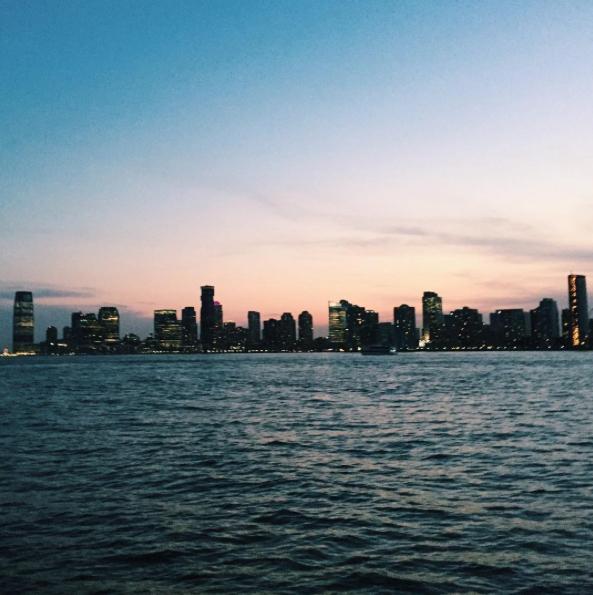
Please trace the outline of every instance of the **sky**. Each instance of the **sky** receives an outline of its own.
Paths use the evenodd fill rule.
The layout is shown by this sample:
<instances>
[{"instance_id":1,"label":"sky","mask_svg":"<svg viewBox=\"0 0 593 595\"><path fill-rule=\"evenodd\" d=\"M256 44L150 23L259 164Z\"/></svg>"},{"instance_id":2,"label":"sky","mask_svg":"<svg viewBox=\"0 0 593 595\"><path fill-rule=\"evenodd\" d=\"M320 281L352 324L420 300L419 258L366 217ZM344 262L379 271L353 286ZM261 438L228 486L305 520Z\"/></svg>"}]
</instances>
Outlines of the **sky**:
<instances>
[{"instance_id":1,"label":"sky","mask_svg":"<svg viewBox=\"0 0 593 595\"><path fill-rule=\"evenodd\" d=\"M593 276L593 3L532 1L420 2L345 1L109 1L103 2L0 0L0 345L10 344L10 311L14 290L34 290L39 340L48 324L65 325L72 310L96 311L100 305L118 305L124 331L150 332L153 309L199 306L199 285L213 284L227 319L244 324L247 310L256 309L265 317L309 309L319 330L327 326L327 301L343 298L379 311L382 320L391 320L392 307L406 302L419 308L423 290L442 294L445 312L466 305L487 313L498 307L534 307L544 295L566 304L566 275L571 272Z\"/></svg>"}]
</instances>

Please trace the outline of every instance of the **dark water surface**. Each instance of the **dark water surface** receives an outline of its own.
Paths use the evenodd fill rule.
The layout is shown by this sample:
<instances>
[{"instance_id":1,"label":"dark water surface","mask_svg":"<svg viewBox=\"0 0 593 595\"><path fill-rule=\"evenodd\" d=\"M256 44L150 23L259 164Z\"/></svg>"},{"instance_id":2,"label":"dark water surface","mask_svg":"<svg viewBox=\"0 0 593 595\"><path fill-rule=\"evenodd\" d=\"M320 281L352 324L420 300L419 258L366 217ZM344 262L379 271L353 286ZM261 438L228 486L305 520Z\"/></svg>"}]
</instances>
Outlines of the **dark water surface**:
<instances>
[{"instance_id":1,"label":"dark water surface","mask_svg":"<svg viewBox=\"0 0 593 595\"><path fill-rule=\"evenodd\" d=\"M334 354L24 358L0 360L0 592L14 592L335 592L351 590L370 592L593 592L593 353L419 354L380 358Z\"/></svg>"}]
</instances>

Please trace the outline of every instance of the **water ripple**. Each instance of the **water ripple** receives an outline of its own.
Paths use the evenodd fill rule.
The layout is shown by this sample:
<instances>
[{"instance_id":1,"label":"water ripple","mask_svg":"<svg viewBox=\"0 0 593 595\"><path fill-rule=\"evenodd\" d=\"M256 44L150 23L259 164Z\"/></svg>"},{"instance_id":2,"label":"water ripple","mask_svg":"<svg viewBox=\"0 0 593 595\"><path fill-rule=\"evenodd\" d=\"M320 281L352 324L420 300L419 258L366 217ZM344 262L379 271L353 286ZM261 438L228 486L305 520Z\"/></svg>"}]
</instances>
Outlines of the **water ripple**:
<instances>
[{"instance_id":1,"label":"water ripple","mask_svg":"<svg viewBox=\"0 0 593 595\"><path fill-rule=\"evenodd\" d=\"M19 359L0 361L0 503L4 517L0 537L0 592L195 592L320 593L325 592L412 593L580 593L593 591L593 388L593 354L542 353L401 354L392 358L365 358L348 354L310 354Z\"/></svg>"}]
</instances>

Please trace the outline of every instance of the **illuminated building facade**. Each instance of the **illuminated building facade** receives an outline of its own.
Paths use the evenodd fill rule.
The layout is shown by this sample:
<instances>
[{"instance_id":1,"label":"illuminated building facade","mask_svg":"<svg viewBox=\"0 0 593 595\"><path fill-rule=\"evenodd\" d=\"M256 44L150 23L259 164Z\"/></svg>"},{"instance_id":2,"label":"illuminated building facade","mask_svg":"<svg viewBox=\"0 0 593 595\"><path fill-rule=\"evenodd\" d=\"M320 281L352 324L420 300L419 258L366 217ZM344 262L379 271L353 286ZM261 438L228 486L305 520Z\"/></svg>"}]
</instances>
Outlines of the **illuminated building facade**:
<instances>
[{"instance_id":1,"label":"illuminated building facade","mask_svg":"<svg viewBox=\"0 0 593 595\"><path fill-rule=\"evenodd\" d=\"M437 336L440 332L444 322L443 312L442 299L438 294L434 292L427 291L423 293L422 301L423 313L423 341L428 342L436 340Z\"/></svg>"},{"instance_id":2,"label":"illuminated building facade","mask_svg":"<svg viewBox=\"0 0 593 595\"><path fill-rule=\"evenodd\" d=\"M100 348L102 343L102 328L96 314L90 313L74 312L71 316L71 327L70 346L74 351L83 352L94 352Z\"/></svg>"},{"instance_id":3,"label":"illuminated building facade","mask_svg":"<svg viewBox=\"0 0 593 595\"><path fill-rule=\"evenodd\" d=\"M118 310L116 307L101 307L98 312L98 319L101 330L102 339L104 344L108 346L118 344L120 337L120 318Z\"/></svg>"},{"instance_id":4,"label":"illuminated building facade","mask_svg":"<svg viewBox=\"0 0 593 595\"><path fill-rule=\"evenodd\" d=\"M352 304L343 299L340 304L346 313L346 326L344 334L344 346L347 351L357 351L361 349L364 338L368 336L372 329L373 322L378 323L378 316L375 321L373 311L367 311L365 307Z\"/></svg>"},{"instance_id":5,"label":"illuminated building facade","mask_svg":"<svg viewBox=\"0 0 593 595\"><path fill-rule=\"evenodd\" d=\"M182 329L181 325L177 319L177 311L169 309L154 310L154 337L160 349L169 350L179 350L182 346Z\"/></svg>"},{"instance_id":6,"label":"illuminated building facade","mask_svg":"<svg viewBox=\"0 0 593 595\"><path fill-rule=\"evenodd\" d=\"M473 309L468 307L464 307L453 311L447 318L446 325L447 330L446 337L446 347L465 349L475 349L480 347L484 344L483 322L483 318L477 309Z\"/></svg>"},{"instance_id":7,"label":"illuminated building facade","mask_svg":"<svg viewBox=\"0 0 593 595\"><path fill-rule=\"evenodd\" d=\"M569 325L570 345L573 348L583 347L586 343L589 329L588 303L585 276L572 274L568 276L568 292L570 316L570 327Z\"/></svg>"},{"instance_id":8,"label":"illuminated building facade","mask_svg":"<svg viewBox=\"0 0 593 595\"><path fill-rule=\"evenodd\" d=\"M34 350L34 311L33 296L32 292L26 291L19 291L15 293L13 313L13 353L32 353Z\"/></svg>"},{"instance_id":9,"label":"illuminated building facade","mask_svg":"<svg viewBox=\"0 0 593 595\"><path fill-rule=\"evenodd\" d=\"M347 323L346 312L346 308L339 302L329 302L329 340L333 347L343 347L345 344Z\"/></svg>"}]
</instances>

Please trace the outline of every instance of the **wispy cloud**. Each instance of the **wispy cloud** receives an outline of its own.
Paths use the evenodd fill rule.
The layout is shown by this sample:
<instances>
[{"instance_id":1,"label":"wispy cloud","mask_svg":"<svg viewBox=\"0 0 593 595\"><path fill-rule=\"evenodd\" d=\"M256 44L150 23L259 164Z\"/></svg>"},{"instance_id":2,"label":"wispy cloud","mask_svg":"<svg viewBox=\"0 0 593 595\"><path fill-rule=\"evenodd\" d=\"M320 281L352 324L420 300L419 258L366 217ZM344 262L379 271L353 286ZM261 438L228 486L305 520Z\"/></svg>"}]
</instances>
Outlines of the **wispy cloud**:
<instances>
[{"instance_id":1,"label":"wispy cloud","mask_svg":"<svg viewBox=\"0 0 593 595\"><path fill-rule=\"evenodd\" d=\"M96 290L92 288L70 288L54 286L49 286L28 281L26 282L0 282L0 300L12 300L16 291L32 291L35 298L48 299L86 299L96 297Z\"/></svg>"},{"instance_id":2,"label":"wispy cloud","mask_svg":"<svg viewBox=\"0 0 593 595\"><path fill-rule=\"evenodd\" d=\"M577 246L549 239L549 233L528 224L503 217L487 217L411 220L401 220L394 224L360 216L352 217L345 213L334 213L314 212L293 203L285 203L268 197L250 196L253 200L283 219L291 221L300 220L323 221L328 225L331 235L312 240L272 239L258 243L258 245L291 246L306 246L344 250L375 250L400 246L417 246L428 245L433 249L438 246L477 250L502 258L523 261L544 258L548 261L560 262L587 263L593 261L593 247Z\"/></svg>"}]
</instances>

